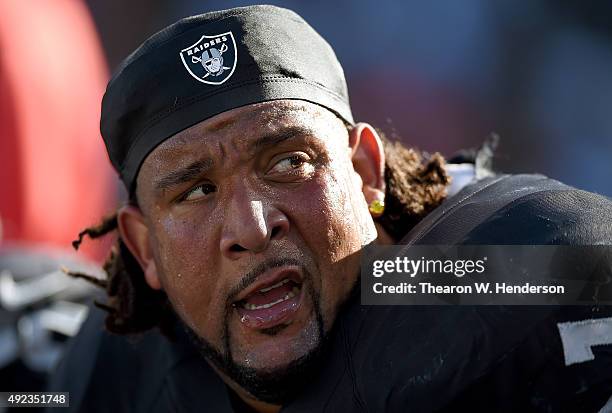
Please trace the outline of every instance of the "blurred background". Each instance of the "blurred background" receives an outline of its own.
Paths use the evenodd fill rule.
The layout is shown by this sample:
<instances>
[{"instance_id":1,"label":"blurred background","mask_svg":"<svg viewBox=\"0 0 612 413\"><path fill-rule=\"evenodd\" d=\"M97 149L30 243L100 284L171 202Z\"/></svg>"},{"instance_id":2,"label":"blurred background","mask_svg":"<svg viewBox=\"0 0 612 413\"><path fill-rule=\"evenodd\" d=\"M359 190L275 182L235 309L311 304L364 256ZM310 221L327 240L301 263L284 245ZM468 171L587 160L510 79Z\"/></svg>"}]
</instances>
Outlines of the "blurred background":
<instances>
[{"instance_id":1,"label":"blurred background","mask_svg":"<svg viewBox=\"0 0 612 413\"><path fill-rule=\"evenodd\" d=\"M590 191L612 196L612 2L595 2L480 0L418 2L377 0L303 1L269 1L295 10L331 43L344 67L356 120L371 122L387 134L429 153L438 151L449 158L460 149L478 147L493 132L502 137L494 159L494 169L504 172L538 172ZM95 275L111 241L85 244L83 253L76 255L69 245L79 231L113 210L124 195L108 161L98 130L100 100L110 75L130 52L155 32L185 16L252 3L247 1L187 0L0 0L0 390L35 390L59 356L63 340L76 332L87 311L82 304L91 293L86 285L69 279L58 269L60 264Z\"/></svg>"},{"instance_id":2,"label":"blurred background","mask_svg":"<svg viewBox=\"0 0 612 413\"><path fill-rule=\"evenodd\" d=\"M439 151L450 157L458 149L479 145L490 132L497 132L501 137L494 166L504 172L540 172L572 185L612 196L612 7L611 2L521 1L472 0L454 1L392 1L380 0L300 1L269 1L269 3L294 9L331 43L345 69L356 119L370 122L410 144L430 152ZM88 0L88 4L98 29L110 71L150 34L182 17L211 10L254 4L248 1L158 0Z\"/></svg>"}]
</instances>

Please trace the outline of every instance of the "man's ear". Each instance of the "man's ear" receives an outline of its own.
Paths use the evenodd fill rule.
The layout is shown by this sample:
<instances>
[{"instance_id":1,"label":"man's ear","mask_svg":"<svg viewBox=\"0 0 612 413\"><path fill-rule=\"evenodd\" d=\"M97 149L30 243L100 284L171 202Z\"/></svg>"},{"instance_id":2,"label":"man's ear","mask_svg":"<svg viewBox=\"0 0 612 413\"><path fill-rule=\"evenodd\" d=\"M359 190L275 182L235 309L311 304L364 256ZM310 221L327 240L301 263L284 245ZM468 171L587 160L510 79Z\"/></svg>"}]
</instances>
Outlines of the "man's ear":
<instances>
[{"instance_id":1,"label":"man's ear","mask_svg":"<svg viewBox=\"0 0 612 413\"><path fill-rule=\"evenodd\" d=\"M119 209L117 218L120 235L124 243L138 262L142 269L147 283L152 289L159 290L162 288L149 241L149 230L144 221L144 217L139 207L128 205Z\"/></svg>"},{"instance_id":2,"label":"man's ear","mask_svg":"<svg viewBox=\"0 0 612 413\"><path fill-rule=\"evenodd\" d=\"M363 184L362 189L367 203L369 204L376 200L380 201L384 201L385 193L385 182L384 178L385 164L385 156L382 142L376 130L370 125L366 123L357 123L349 132L349 143L353 165L355 170L360 176Z\"/></svg>"}]
</instances>

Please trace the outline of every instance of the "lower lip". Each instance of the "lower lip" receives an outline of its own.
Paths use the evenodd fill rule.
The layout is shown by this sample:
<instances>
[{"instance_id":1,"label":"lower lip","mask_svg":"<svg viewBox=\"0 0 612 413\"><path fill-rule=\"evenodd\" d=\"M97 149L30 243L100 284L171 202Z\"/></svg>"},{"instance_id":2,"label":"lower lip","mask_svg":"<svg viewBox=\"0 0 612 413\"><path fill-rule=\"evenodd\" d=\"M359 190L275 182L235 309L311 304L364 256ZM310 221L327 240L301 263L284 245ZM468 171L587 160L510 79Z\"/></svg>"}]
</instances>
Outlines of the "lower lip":
<instances>
[{"instance_id":1,"label":"lower lip","mask_svg":"<svg viewBox=\"0 0 612 413\"><path fill-rule=\"evenodd\" d=\"M300 293L294 297L281 302L271 307L263 309L248 310L241 307L235 307L240 317L240 322L247 327L254 329L264 329L273 327L290 321L293 315L299 310L303 293L303 289L300 289Z\"/></svg>"}]
</instances>

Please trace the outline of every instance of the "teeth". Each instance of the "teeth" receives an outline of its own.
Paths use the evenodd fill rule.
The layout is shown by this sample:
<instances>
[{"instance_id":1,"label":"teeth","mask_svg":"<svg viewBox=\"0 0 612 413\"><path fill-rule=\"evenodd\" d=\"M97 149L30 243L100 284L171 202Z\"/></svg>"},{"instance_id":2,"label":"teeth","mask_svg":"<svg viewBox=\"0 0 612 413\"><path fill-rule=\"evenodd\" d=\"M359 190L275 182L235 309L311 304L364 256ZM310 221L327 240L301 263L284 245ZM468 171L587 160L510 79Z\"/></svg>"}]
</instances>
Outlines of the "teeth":
<instances>
[{"instance_id":1,"label":"teeth","mask_svg":"<svg viewBox=\"0 0 612 413\"><path fill-rule=\"evenodd\" d=\"M243 308L250 310L266 309L296 296L300 291L299 287L295 286L291 291L287 293L284 297L272 302L260 305L256 305L249 303L244 303ZM269 288L274 288L273 286Z\"/></svg>"},{"instance_id":2,"label":"teeth","mask_svg":"<svg viewBox=\"0 0 612 413\"><path fill-rule=\"evenodd\" d=\"M281 286L289 282L291 280L287 279L285 279L269 287L263 288L259 290L257 292L264 293L273 289Z\"/></svg>"}]
</instances>

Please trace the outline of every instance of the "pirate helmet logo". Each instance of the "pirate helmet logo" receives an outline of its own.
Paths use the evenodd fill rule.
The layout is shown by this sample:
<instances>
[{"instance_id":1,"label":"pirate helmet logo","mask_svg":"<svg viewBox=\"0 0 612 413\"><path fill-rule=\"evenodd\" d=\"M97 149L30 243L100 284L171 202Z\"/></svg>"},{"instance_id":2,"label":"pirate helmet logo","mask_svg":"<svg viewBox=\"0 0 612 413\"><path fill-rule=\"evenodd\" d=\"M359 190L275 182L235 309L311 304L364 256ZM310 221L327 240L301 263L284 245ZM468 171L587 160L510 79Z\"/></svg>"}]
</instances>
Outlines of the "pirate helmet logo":
<instances>
[{"instance_id":1,"label":"pirate helmet logo","mask_svg":"<svg viewBox=\"0 0 612 413\"><path fill-rule=\"evenodd\" d=\"M180 55L183 64L191 76L203 83L214 85L220 85L229 79L234 72L237 61L237 50L235 40L231 31L230 32L212 36L204 35L195 43L185 49L181 50Z\"/></svg>"}]
</instances>

